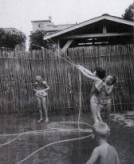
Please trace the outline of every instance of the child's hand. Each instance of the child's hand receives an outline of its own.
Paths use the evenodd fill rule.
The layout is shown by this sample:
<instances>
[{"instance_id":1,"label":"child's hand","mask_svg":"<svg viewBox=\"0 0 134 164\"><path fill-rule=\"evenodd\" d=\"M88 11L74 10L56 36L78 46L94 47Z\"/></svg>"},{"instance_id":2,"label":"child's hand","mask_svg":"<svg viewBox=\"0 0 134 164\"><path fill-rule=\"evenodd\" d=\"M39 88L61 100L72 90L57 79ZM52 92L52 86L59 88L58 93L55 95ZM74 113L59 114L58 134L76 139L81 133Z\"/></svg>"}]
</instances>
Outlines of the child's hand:
<instances>
[{"instance_id":1,"label":"child's hand","mask_svg":"<svg viewBox=\"0 0 134 164\"><path fill-rule=\"evenodd\" d=\"M104 81L103 86L106 86L106 82L105 83Z\"/></svg>"},{"instance_id":2,"label":"child's hand","mask_svg":"<svg viewBox=\"0 0 134 164\"><path fill-rule=\"evenodd\" d=\"M80 69L80 65L75 66L79 69Z\"/></svg>"},{"instance_id":3,"label":"child's hand","mask_svg":"<svg viewBox=\"0 0 134 164\"><path fill-rule=\"evenodd\" d=\"M80 68L84 68L80 65L77 65L77 68L82 69Z\"/></svg>"},{"instance_id":4,"label":"child's hand","mask_svg":"<svg viewBox=\"0 0 134 164\"><path fill-rule=\"evenodd\" d=\"M43 81L43 84L47 84L47 82L45 81Z\"/></svg>"}]
</instances>

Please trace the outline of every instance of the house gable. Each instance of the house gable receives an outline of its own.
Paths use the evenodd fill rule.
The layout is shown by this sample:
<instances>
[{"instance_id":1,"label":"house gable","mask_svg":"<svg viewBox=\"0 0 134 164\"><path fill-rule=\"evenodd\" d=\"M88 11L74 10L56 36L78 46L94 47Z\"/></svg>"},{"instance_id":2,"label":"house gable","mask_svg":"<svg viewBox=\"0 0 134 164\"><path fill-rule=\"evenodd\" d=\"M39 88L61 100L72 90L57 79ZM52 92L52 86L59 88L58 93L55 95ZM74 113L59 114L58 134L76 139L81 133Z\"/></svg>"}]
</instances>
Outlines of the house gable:
<instances>
[{"instance_id":1,"label":"house gable","mask_svg":"<svg viewBox=\"0 0 134 164\"><path fill-rule=\"evenodd\" d=\"M128 42L131 40L132 42L132 38L134 26L134 22L128 21L121 18L116 17L105 14L101 16L75 25L58 32L48 36L44 37L44 40L48 40L51 39L55 41L59 40L61 47L64 47L68 40L73 40L73 41L70 46L79 46L79 43L86 43L86 45L88 45L87 43L92 44L90 43L94 44L95 42L99 42L101 41L107 43L105 42L114 43L121 42L123 37L125 37Z\"/></svg>"}]
</instances>

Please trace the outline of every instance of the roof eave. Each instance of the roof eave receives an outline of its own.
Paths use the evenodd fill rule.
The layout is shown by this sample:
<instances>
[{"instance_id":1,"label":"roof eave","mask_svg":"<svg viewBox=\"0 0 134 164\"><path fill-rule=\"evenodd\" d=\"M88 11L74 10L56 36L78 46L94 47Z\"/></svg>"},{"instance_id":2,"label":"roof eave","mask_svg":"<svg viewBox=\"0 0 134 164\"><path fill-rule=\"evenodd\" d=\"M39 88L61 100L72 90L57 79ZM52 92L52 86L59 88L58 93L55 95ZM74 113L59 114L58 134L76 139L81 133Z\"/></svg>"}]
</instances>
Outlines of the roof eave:
<instances>
[{"instance_id":1,"label":"roof eave","mask_svg":"<svg viewBox=\"0 0 134 164\"><path fill-rule=\"evenodd\" d=\"M66 33L73 30L80 28L89 24L91 24L101 20L106 20L104 19L108 20L124 24L132 26L134 26L134 22L133 22L119 18L113 16L103 15L102 16L94 18L89 20L73 26L67 28L61 31L55 33L48 36L46 36L45 35L44 40L47 40L51 38L58 37L58 36Z\"/></svg>"}]
</instances>

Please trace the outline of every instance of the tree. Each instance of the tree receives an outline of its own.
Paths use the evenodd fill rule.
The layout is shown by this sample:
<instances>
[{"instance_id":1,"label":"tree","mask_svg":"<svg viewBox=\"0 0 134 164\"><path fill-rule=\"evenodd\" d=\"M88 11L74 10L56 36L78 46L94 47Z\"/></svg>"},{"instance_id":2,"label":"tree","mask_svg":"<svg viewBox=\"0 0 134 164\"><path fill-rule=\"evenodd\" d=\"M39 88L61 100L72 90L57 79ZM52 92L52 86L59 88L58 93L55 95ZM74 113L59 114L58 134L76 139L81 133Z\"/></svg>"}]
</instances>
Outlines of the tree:
<instances>
[{"instance_id":1,"label":"tree","mask_svg":"<svg viewBox=\"0 0 134 164\"><path fill-rule=\"evenodd\" d=\"M35 48L35 50L40 49L43 47L47 48L48 49L52 48L53 47L53 43L52 42L44 41L44 39L43 39L45 35L46 35L48 34L44 31L42 30L38 30L36 31L31 33L30 38L30 50L34 50Z\"/></svg>"},{"instance_id":2,"label":"tree","mask_svg":"<svg viewBox=\"0 0 134 164\"><path fill-rule=\"evenodd\" d=\"M0 47L8 48L13 49L15 49L16 45L23 45L21 44L25 43L26 37L23 33L19 32L13 32L9 30L10 31L5 31L4 29L0 29Z\"/></svg>"},{"instance_id":3,"label":"tree","mask_svg":"<svg viewBox=\"0 0 134 164\"><path fill-rule=\"evenodd\" d=\"M3 47L4 46L5 36L6 38L4 30L2 29L0 29L0 47Z\"/></svg>"},{"instance_id":4,"label":"tree","mask_svg":"<svg viewBox=\"0 0 134 164\"><path fill-rule=\"evenodd\" d=\"M44 45L43 39L46 33L42 30L38 30L36 31L31 33L30 38L30 50L37 49L42 49L40 48L45 46Z\"/></svg>"},{"instance_id":5,"label":"tree","mask_svg":"<svg viewBox=\"0 0 134 164\"><path fill-rule=\"evenodd\" d=\"M130 5L129 6L125 11L125 12L122 16L123 18L127 20L134 21L134 3L133 3Z\"/></svg>"}]
</instances>

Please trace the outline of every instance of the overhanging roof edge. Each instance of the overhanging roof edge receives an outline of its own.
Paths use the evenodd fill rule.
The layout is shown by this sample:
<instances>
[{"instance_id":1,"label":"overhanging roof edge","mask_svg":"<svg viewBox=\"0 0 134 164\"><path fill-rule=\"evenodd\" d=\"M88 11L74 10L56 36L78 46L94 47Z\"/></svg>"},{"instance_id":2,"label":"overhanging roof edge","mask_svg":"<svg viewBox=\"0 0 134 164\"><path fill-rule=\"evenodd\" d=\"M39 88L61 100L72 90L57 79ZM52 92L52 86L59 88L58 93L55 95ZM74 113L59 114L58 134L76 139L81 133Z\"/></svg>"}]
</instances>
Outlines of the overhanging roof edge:
<instances>
[{"instance_id":1,"label":"overhanging roof edge","mask_svg":"<svg viewBox=\"0 0 134 164\"><path fill-rule=\"evenodd\" d=\"M82 27L86 25L94 23L101 20L106 20L104 19L108 20L124 24L132 26L134 26L134 22L128 21L129 20L125 20L122 18L116 17L108 15L103 15L89 20L87 21L85 21L81 23L75 25L67 28L61 31L55 33L48 36L46 36L45 35L44 40L52 39L50 38L56 37L63 34L68 32Z\"/></svg>"}]
</instances>

